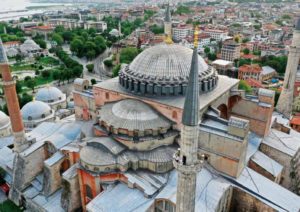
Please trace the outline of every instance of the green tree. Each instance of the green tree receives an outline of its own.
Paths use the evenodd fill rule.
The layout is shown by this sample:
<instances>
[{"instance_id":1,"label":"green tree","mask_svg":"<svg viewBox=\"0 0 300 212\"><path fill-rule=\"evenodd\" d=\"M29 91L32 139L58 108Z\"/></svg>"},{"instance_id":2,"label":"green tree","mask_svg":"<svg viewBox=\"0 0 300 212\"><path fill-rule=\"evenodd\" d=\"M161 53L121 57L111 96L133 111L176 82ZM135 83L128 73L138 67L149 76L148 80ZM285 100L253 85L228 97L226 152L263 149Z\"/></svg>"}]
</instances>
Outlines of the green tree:
<instances>
[{"instance_id":1,"label":"green tree","mask_svg":"<svg viewBox=\"0 0 300 212\"><path fill-rule=\"evenodd\" d=\"M91 79L91 84L93 85L97 83L95 79Z\"/></svg>"},{"instance_id":2,"label":"green tree","mask_svg":"<svg viewBox=\"0 0 300 212\"><path fill-rule=\"evenodd\" d=\"M21 63L24 58L22 55L18 54L17 54L15 59L16 59L17 64L18 63Z\"/></svg>"},{"instance_id":3,"label":"green tree","mask_svg":"<svg viewBox=\"0 0 300 212\"><path fill-rule=\"evenodd\" d=\"M87 64L86 67L89 73L90 71L90 73L93 72L94 68L94 64Z\"/></svg>"},{"instance_id":4,"label":"green tree","mask_svg":"<svg viewBox=\"0 0 300 212\"><path fill-rule=\"evenodd\" d=\"M41 72L43 73L41 74L43 78L48 79L51 75L50 71L49 70L45 70Z\"/></svg>"},{"instance_id":5,"label":"green tree","mask_svg":"<svg viewBox=\"0 0 300 212\"><path fill-rule=\"evenodd\" d=\"M35 39L34 41L41 47L39 48L46 49L47 47L47 46L46 42L42 39Z\"/></svg>"},{"instance_id":6,"label":"green tree","mask_svg":"<svg viewBox=\"0 0 300 212\"><path fill-rule=\"evenodd\" d=\"M22 92L22 83L21 82L17 80L16 83L16 90L17 94Z\"/></svg>"},{"instance_id":7,"label":"green tree","mask_svg":"<svg viewBox=\"0 0 300 212\"><path fill-rule=\"evenodd\" d=\"M209 60L212 61L216 60L217 58L216 54L214 53L210 53L207 55Z\"/></svg>"},{"instance_id":8,"label":"green tree","mask_svg":"<svg viewBox=\"0 0 300 212\"><path fill-rule=\"evenodd\" d=\"M245 91L247 93L251 93L252 91L252 89L250 85L244 80L240 80L238 88Z\"/></svg>"},{"instance_id":9,"label":"green tree","mask_svg":"<svg viewBox=\"0 0 300 212\"><path fill-rule=\"evenodd\" d=\"M56 42L58 46L61 46L62 45L64 41L61 35L57 33L54 33L52 36L52 40Z\"/></svg>"},{"instance_id":10,"label":"green tree","mask_svg":"<svg viewBox=\"0 0 300 212\"><path fill-rule=\"evenodd\" d=\"M244 48L246 49L243 49L243 53L247 55L251 52L250 51L248 48Z\"/></svg>"},{"instance_id":11,"label":"green tree","mask_svg":"<svg viewBox=\"0 0 300 212\"><path fill-rule=\"evenodd\" d=\"M82 50L83 44L83 43L80 39L76 39L72 41L70 45L70 50L75 53L78 54L80 54L78 53Z\"/></svg>"},{"instance_id":12,"label":"green tree","mask_svg":"<svg viewBox=\"0 0 300 212\"><path fill-rule=\"evenodd\" d=\"M30 79L25 82L25 83L28 88L32 89L33 94L35 92L36 80L33 78Z\"/></svg>"},{"instance_id":13,"label":"green tree","mask_svg":"<svg viewBox=\"0 0 300 212\"><path fill-rule=\"evenodd\" d=\"M210 52L210 48L209 47L205 47L204 50L204 52L207 56Z\"/></svg>"},{"instance_id":14,"label":"green tree","mask_svg":"<svg viewBox=\"0 0 300 212\"><path fill-rule=\"evenodd\" d=\"M119 65L117 65L113 68L112 73L113 73L113 77L117 77L119 73L121 67L120 63Z\"/></svg>"},{"instance_id":15,"label":"green tree","mask_svg":"<svg viewBox=\"0 0 300 212\"><path fill-rule=\"evenodd\" d=\"M139 53L138 49L134 47L126 47L128 48L123 48L120 53L120 62L122 63L126 63L128 64L133 61L133 60Z\"/></svg>"},{"instance_id":16,"label":"green tree","mask_svg":"<svg viewBox=\"0 0 300 212\"><path fill-rule=\"evenodd\" d=\"M149 27L150 31L151 31L155 34L163 34L164 32L164 28L159 26L155 24Z\"/></svg>"},{"instance_id":17,"label":"green tree","mask_svg":"<svg viewBox=\"0 0 300 212\"><path fill-rule=\"evenodd\" d=\"M70 31L67 31L63 32L62 36L65 42L71 42L74 36L74 34Z\"/></svg>"}]
</instances>

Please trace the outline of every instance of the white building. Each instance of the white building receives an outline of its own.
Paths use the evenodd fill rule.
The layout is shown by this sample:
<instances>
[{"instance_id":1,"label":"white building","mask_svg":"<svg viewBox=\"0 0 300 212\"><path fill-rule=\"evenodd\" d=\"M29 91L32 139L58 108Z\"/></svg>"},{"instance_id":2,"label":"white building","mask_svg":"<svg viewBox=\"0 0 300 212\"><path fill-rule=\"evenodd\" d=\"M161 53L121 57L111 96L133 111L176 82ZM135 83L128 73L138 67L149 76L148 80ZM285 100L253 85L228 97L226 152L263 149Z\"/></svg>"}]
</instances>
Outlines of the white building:
<instances>
[{"instance_id":1,"label":"white building","mask_svg":"<svg viewBox=\"0 0 300 212\"><path fill-rule=\"evenodd\" d=\"M228 31L223 30L211 29L205 29L204 32L205 33L210 35L211 37L212 38L216 40L217 41L223 41L227 39L228 35Z\"/></svg>"},{"instance_id":2,"label":"white building","mask_svg":"<svg viewBox=\"0 0 300 212\"><path fill-rule=\"evenodd\" d=\"M172 36L174 40L181 41L181 40L186 38L187 37L192 35L193 33L193 27L190 25L180 25L178 26L173 28L172 32Z\"/></svg>"},{"instance_id":3,"label":"white building","mask_svg":"<svg viewBox=\"0 0 300 212\"><path fill-rule=\"evenodd\" d=\"M25 56L37 56L42 54L43 52L43 51L38 44L36 44L33 40L29 39L25 41L20 47L21 54L23 54Z\"/></svg>"}]
</instances>

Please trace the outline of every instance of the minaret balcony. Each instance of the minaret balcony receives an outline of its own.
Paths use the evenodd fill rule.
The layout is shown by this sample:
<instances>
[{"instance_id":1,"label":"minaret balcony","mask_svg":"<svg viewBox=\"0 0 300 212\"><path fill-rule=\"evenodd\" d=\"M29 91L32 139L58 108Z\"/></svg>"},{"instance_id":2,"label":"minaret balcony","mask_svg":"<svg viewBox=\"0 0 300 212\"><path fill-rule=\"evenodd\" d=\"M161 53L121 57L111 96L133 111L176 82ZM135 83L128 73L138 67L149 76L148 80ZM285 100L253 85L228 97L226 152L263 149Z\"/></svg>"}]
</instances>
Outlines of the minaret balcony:
<instances>
[{"instance_id":1,"label":"minaret balcony","mask_svg":"<svg viewBox=\"0 0 300 212\"><path fill-rule=\"evenodd\" d=\"M16 81L14 80L10 80L12 81L2 81L0 84L1 85L6 86L15 85L16 83Z\"/></svg>"},{"instance_id":2,"label":"minaret balcony","mask_svg":"<svg viewBox=\"0 0 300 212\"><path fill-rule=\"evenodd\" d=\"M183 164L182 161L179 160L175 158L173 161L173 164L176 170L185 174L197 173L202 169L203 165L203 161L197 160L199 161L197 161L193 164L191 165Z\"/></svg>"}]
</instances>

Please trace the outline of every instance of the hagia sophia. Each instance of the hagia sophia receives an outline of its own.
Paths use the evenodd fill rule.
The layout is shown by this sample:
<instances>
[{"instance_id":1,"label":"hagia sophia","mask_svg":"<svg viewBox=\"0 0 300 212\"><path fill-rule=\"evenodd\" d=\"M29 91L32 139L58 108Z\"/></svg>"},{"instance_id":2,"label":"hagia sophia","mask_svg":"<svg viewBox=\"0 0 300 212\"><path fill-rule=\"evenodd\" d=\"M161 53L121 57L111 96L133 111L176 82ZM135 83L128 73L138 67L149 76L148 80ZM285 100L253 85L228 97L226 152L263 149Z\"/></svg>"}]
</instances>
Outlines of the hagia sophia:
<instances>
[{"instance_id":1,"label":"hagia sophia","mask_svg":"<svg viewBox=\"0 0 300 212\"><path fill-rule=\"evenodd\" d=\"M238 89L239 80L220 75L198 55L197 50L170 43L162 44L146 49L129 64L123 65L118 76L91 86L87 79L75 79L73 93L75 114L59 120L53 120L54 110L67 107L66 96L54 88L47 88L38 92L34 101L20 109L13 80L2 43L0 43L0 67L10 118L0 112L0 165L7 173L6 180L10 187L9 197L16 205L21 205L29 211L87 211L91 212L144 211L166 212L181 211L296 211L300 209L299 185L300 134L289 127L286 109L274 109L274 92L270 90L260 89L257 96L248 95L242 90ZM296 72L291 65L287 71L292 76ZM300 26L295 28L294 34L300 35ZM300 51L299 42L295 44L296 51ZM169 27L167 14L165 28Z\"/></svg>"}]
</instances>

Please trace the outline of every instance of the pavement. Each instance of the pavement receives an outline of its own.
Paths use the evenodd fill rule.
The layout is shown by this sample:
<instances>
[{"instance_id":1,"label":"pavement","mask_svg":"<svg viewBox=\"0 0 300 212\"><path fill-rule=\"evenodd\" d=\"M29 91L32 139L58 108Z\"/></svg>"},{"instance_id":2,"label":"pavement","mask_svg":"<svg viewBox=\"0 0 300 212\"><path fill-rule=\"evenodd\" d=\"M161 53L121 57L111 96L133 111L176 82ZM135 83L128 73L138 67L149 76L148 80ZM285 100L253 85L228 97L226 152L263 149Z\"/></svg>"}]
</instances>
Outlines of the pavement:
<instances>
[{"instance_id":1,"label":"pavement","mask_svg":"<svg viewBox=\"0 0 300 212\"><path fill-rule=\"evenodd\" d=\"M6 200L7 200L7 196L5 194L1 189L0 192L0 204Z\"/></svg>"}]
</instances>

